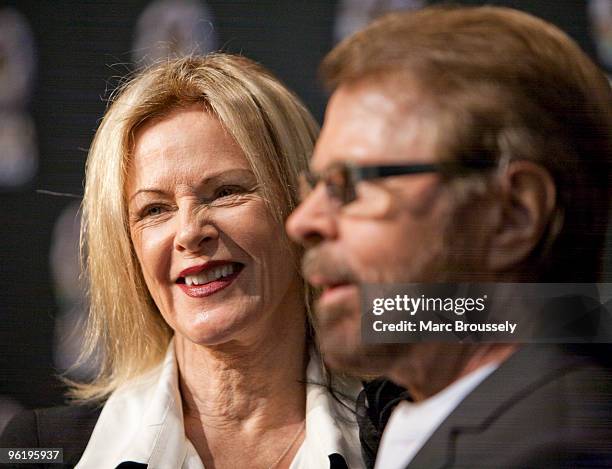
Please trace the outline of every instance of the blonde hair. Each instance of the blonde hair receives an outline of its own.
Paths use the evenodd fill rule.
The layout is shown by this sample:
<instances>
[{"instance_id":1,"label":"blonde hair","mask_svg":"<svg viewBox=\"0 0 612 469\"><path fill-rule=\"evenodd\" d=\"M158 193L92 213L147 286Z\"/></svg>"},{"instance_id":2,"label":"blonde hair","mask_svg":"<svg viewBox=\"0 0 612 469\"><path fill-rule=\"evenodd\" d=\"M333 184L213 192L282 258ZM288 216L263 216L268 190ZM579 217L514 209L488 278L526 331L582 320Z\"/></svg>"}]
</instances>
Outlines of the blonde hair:
<instances>
[{"instance_id":1,"label":"blonde hair","mask_svg":"<svg viewBox=\"0 0 612 469\"><path fill-rule=\"evenodd\" d=\"M159 313L147 289L130 238L124 189L131 148L138 128L151 119L160 118L178 108L201 104L203 111L216 117L242 149L261 187L267 204L276 221L282 224L297 202L297 174L306 167L319 127L299 99L261 66L246 58L224 54L213 54L203 57L188 57L157 64L138 73L118 90L96 133L87 160L81 243L89 285L90 309L86 341L80 362L101 354L99 372L91 383L71 383L71 396L79 400L102 400L122 384L154 367L162 360L172 332ZM294 246L296 268L298 268L299 249Z\"/></svg>"}]
</instances>

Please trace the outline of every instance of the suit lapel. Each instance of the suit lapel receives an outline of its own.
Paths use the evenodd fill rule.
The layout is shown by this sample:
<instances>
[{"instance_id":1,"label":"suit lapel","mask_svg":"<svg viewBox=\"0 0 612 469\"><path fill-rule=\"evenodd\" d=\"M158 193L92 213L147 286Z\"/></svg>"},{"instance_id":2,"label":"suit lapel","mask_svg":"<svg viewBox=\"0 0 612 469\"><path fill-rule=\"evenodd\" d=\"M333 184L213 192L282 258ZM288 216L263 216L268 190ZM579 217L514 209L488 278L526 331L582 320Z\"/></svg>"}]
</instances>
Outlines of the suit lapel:
<instances>
[{"instance_id":1,"label":"suit lapel","mask_svg":"<svg viewBox=\"0 0 612 469\"><path fill-rule=\"evenodd\" d=\"M509 410L517 402L551 380L580 363L580 359L563 353L556 345L529 345L516 352L464 399L434 433L412 460L407 469L427 467L432 468L452 467L456 450L455 443L458 436L463 433L477 434L485 430L498 417Z\"/></svg>"}]
</instances>

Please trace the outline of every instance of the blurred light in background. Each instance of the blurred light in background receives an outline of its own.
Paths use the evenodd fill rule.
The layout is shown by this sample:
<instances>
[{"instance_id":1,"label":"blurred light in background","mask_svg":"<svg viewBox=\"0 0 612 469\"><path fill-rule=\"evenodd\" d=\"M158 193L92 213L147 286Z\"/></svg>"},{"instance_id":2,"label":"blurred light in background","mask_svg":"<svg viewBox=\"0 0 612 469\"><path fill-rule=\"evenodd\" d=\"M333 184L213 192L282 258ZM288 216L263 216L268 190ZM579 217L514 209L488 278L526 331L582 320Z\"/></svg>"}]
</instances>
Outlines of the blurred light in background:
<instances>
[{"instance_id":1,"label":"blurred light in background","mask_svg":"<svg viewBox=\"0 0 612 469\"><path fill-rule=\"evenodd\" d=\"M27 108L33 93L34 76L36 67L36 57L33 36L27 21L19 12L12 8L6 7L0 9L0 188L4 190L18 188L30 182L36 173L38 165L38 155L35 126Z\"/></svg>"},{"instance_id":2,"label":"blurred light in background","mask_svg":"<svg viewBox=\"0 0 612 469\"><path fill-rule=\"evenodd\" d=\"M392 11L413 9L417 9L425 6L425 0L340 0L338 4L338 9L336 22L334 30L334 40L338 42L365 26L374 19L381 15Z\"/></svg>"},{"instance_id":3,"label":"blurred light in background","mask_svg":"<svg viewBox=\"0 0 612 469\"><path fill-rule=\"evenodd\" d=\"M156 0L147 6L140 16L136 27L133 51L133 60L138 65L147 65L166 58L178 57L193 54L204 54L216 50L218 43L211 12L204 2L195 0Z\"/></svg>"},{"instance_id":4,"label":"blurred light in background","mask_svg":"<svg viewBox=\"0 0 612 469\"><path fill-rule=\"evenodd\" d=\"M612 0L590 0L589 7L589 13L592 24L592 31L596 46L598 56L601 63L608 71L612 71Z\"/></svg>"},{"instance_id":5,"label":"blurred light in background","mask_svg":"<svg viewBox=\"0 0 612 469\"><path fill-rule=\"evenodd\" d=\"M58 309L55 319L55 323L53 347L54 355L53 360L58 372L64 372L70 379L86 380L94 377L98 368L98 364L95 360L76 364L80 353L83 348L85 328L88 310L88 303L86 297L86 279L81 272L79 256L80 204L75 202L68 205L62 212L55 223L51 241L50 264L55 296Z\"/></svg>"}]
</instances>

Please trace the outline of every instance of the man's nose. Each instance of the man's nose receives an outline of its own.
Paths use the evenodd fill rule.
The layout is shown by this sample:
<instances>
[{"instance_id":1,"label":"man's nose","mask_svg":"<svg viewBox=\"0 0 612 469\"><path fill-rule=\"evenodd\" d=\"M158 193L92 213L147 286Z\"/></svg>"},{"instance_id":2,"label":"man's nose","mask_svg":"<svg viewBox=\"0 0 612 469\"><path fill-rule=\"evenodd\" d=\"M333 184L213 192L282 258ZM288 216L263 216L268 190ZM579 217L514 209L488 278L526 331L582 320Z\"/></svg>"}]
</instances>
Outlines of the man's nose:
<instances>
[{"instance_id":1,"label":"man's nose","mask_svg":"<svg viewBox=\"0 0 612 469\"><path fill-rule=\"evenodd\" d=\"M286 229L290 237L295 241L307 247L323 240L334 239L337 235L337 228L336 221L338 213L332 209L324 185L322 183L310 193L288 218L286 224Z\"/></svg>"},{"instance_id":2,"label":"man's nose","mask_svg":"<svg viewBox=\"0 0 612 469\"><path fill-rule=\"evenodd\" d=\"M189 209L179 214L177 232L175 236L174 246L177 251L198 254L200 253L207 241L219 239L219 231L217 227L211 220L209 215L205 211Z\"/></svg>"}]
</instances>

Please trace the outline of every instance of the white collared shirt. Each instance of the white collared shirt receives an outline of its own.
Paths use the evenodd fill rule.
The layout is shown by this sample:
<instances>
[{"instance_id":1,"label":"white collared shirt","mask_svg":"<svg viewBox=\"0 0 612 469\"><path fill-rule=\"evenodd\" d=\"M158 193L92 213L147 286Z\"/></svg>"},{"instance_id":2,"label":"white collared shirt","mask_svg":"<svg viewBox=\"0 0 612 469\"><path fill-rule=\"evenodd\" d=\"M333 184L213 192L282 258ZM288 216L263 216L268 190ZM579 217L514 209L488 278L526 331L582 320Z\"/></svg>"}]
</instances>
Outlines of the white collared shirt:
<instances>
[{"instance_id":1,"label":"white collared shirt","mask_svg":"<svg viewBox=\"0 0 612 469\"><path fill-rule=\"evenodd\" d=\"M498 367L497 362L479 368L460 379L435 395L418 403L403 401L399 403L392 413L387 424L382 437L375 464L375 469L404 469L423 446L438 427L465 398L472 391Z\"/></svg>"},{"instance_id":2,"label":"white collared shirt","mask_svg":"<svg viewBox=\"0 0 612 469\"><path fill-rule=\"evenodd\" d=\"M149 469L204 469L201 459L185 434L181 398L178 383L178 369L172 340L162 364L150 372L117 389L110 397L104 406L83 455L77 465L76 469L114 469L125 460L147 464ZM306 423L304 440L289 469L323 469L329 467L329 455L336 453L342 455L351 469L364 467L361 456L357 425L354 416L349 423L350 413L343 412L325 387L314 383L324 383L323 374L318 357L313 352L307 368L306 407ZM360 389L360 384L355 381L340 391L355 399Z\"/></svg>"}]
</instances>

